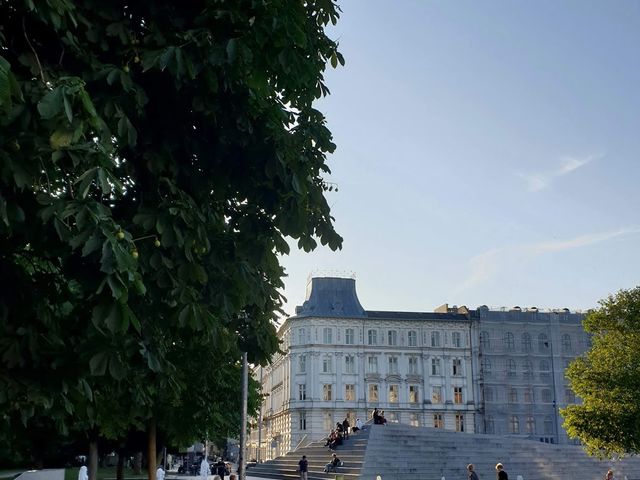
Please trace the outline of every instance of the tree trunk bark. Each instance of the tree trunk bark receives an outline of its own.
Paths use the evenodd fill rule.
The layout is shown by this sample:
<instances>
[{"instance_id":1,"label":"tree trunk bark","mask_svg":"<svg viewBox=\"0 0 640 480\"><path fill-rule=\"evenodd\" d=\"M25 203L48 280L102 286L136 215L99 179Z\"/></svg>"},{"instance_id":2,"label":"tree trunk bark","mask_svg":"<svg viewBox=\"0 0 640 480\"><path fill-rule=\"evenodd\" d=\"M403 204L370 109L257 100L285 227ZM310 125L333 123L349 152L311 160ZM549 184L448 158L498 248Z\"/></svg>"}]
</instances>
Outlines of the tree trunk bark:
<instances>
[{"instance_id":1,"label":"tree trunk bark","mask_svg":"<svg viewBox=\"0 0 640 480\"><path fill-rule=\"evenodd\" d=\"M148 427L148 449L147 453L148 473L148 480L156 480L156 426L155 419L150 419Z\"/></svg>"},{"instance_id":2,"label":"tree trunk bark","mask_svg":"<svg viewBox=\"0 0 640 480\"><path fill-rule=\"evenodd\" d=\"M139 475L141 474L142 466L142 459L143 455L142 452L137 452L135 456L134 467L134 473L135 475Z\"/></svg>"},{"instance_id":3,"label":"tree trunk bark","mask_svg":"<svg viewBox=\"0 0 640 480\"><path fill-rule=\"evenodd\" d=\"M97 438L93 437L89 442L89 448L88 471L88 476L89 480L97 480L98 468L98 447Z\"/></svg>"},{"instance_id":4,"label":"tree trunk bark","mask_svg":"<svg viewBox=\"0 0 640 480\"><path fill-rule=\"evenodd\" d=\"M121 448L118 452L118 460L116 472L116 480L124 480L124 472L125 454L125 450Z\"/></svg>"}]
</instances>

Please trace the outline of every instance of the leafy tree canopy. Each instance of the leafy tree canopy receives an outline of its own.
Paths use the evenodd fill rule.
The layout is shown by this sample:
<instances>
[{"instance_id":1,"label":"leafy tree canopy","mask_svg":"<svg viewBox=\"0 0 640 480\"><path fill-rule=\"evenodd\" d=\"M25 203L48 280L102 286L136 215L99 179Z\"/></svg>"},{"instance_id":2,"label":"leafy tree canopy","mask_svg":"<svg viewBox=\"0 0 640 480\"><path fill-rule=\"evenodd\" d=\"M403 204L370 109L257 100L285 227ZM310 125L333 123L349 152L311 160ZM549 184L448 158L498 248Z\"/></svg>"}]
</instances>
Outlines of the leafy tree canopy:
<instances>
[{"instance_id":1,"label":"leafy tree canopy","mask_svg":"<svg viewBox=\"0 0 640 480\"><path fill-rule=\"evenodd\" d=\"M5 286L0 292L0 409L5 423L16 416L26 425L41 415L51 419L62 433L75 429L115 438L153 418L183 423L166 426L168 432L182 431L203 438L202 425L224 429L219 409L240 407L228 397L238 383L240 351L249 351L250 361L265 363L278 348L273 321L280 310L283 271L277 255L289 253L286 237L297 239L300 247L311 251L319 241L333 249L342 247L326 199L327 154L335 149L323 116L312 103L329 92L322 77L326 66L344 63L335 43L323 30L338 19L338 9L333 0L221 0L132 2L123 0L0 0L0 268ZM188 409L209 412L200 422L185 422L170 412ZM206 396L217 390L217 401Z\"/></svg>"},{"instance_id":2,"label":"leafy tree canopy","mask_svg":"<svg viewBox=\"0 0 640 480\"><path fill-rule=\"evenodd\" d=\"M640 453L640 354L640 287L630 290L623 290L600 302L600 308L590 313L584 320L584 329L592 335L592 346L586 354L572 362L567 371L572 389L584 402L580 405L572 405L561 411L565 418L565 427L570 436L580 439L589 453L600 456L608 456Z\"/></svg>"}]
</instances>

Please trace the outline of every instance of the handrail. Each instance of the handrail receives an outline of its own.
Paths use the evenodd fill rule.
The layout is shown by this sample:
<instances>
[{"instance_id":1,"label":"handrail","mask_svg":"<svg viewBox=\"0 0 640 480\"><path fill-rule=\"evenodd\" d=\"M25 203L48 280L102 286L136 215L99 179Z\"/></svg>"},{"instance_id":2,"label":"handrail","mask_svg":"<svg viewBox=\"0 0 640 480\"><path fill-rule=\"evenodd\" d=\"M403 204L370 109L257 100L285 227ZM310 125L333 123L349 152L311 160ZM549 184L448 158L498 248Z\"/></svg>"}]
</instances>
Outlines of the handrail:
<instances>
[{"instance_id":1,"label":"handrail","mask_svg":"<svg viewBox=\"0 0 640 480\"><path fill-rule=\"evenodd\" d=\"M306 439L308 435L306 434L305 434L300 441L296 446L294 449L294 451L296 451L300 448L302 444Z\"/></svg>"}]
</instances>

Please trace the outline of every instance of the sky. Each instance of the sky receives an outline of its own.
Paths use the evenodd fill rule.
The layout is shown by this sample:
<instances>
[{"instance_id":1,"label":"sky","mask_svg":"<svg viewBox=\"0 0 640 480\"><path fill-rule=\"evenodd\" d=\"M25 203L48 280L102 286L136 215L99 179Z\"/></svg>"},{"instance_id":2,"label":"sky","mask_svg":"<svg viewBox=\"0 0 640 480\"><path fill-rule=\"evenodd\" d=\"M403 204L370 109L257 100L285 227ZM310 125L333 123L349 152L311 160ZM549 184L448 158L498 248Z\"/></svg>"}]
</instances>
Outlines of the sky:
<instances>
[{"instance_id":1,"label":"sky","mask_svg":"<svg viewBox=\"0 0 640 480\"><path fill-rule=\"evenodd\" d=\"M640 1L624 0L614 2L581 0L493 1L343 0L341 18L328 34L338 41L347 65L325 74L332 95L318 102L338 147L327 159L339 191L327 193L337 231L344 237L343 249L337 253L320 246L311 254L296 250L281 259L288 275L285 281L286 312L290 314L304 301L308 275L355 275L359 300L366 310L429 311L444 303L451 305L587 309L614 292L640 285Z\"/></svg>"}]
</instances>

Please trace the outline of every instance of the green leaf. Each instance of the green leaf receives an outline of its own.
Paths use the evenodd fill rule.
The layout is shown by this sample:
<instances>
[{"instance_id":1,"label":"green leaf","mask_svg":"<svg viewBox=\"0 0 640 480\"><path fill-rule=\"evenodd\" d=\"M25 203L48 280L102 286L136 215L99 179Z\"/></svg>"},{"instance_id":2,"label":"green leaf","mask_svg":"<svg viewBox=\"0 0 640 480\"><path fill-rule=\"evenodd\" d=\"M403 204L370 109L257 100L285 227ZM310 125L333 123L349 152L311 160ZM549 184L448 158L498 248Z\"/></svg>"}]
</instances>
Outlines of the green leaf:
<instances>
[{"instance_id":1,"label":"green leaf","mask_svg":"<svg viewBox=\"0 0 640 480\"><path fill-rule=\"evenodd\" d=\"M53 150L58 150L61 148L68 147L71 145L73 138L73 132L68 130L57 130L49 137L50 145Z\"/></svg>"},{"instance_id":2,"label":"green leaf","mask_svg":"<svg viewBox=\"0 0 640 480\"><path fill-rule=\"evenodd\" d=\"M99 352L91 358L89 363L91 374L97 376L103 376L106 372L107 367L108 363L108 355L104 352Z\"/></svg>"},{"instance_id":3,"label":"green leaf","mask_svg":"<svg viewBox=\"0 0 640 480\"><path fill-rule=\"evenodd\" d=\"M53 118L60 113L63 107L62 91L61 87L57 87L46 94L38 104L38 111L43 119L49 119Z\"/></svg>"},{"instance_id":4,"label":"green leaf","mask_svg":"<svg viewBox=\"0 0 640 480\"><path fill-rule=\"evenodd\" d=\"M65 113L70 124L73 122L73 115L70 102L66 94L63 94L63 100Z\"/></svg>"},{"instance_id":5,"label":"green leaf","mask_svg":"<svg viewBox=\"0 0 640 480\"><path fill-rule=\"evenodd\" d=\"M230 63L234 63L236 59L237 51L237 41L234 37L228 41L226 47L226 51L229 64Z\"/></svg>"}]
</instances>

